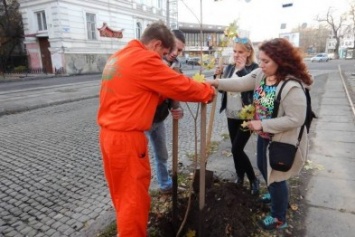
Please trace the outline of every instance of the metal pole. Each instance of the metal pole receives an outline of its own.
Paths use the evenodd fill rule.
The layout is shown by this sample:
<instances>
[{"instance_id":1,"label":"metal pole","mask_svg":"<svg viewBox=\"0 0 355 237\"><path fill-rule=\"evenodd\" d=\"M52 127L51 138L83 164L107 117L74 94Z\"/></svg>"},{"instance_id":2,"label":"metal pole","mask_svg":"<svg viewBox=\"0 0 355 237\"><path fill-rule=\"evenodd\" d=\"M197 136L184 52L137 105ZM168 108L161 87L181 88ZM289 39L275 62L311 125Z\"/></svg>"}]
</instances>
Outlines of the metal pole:
<instances>
[{"instance_id":1,"label":"metal pole","mask_svg":"<svg viewBox=\"0 0 355 237\"><path fill-rule=\"evenodd\" d=\"M167 0L166 3L166 24L169 28L170 26L170 5L169 0Z\"/></svg>"},{"instance_id":2,"label":"metal pole","mask_svg":"<svg viewBox=\"0 0 355 237\"><path fill-rule=\"evenodd\" d=\"M205 195L205 180L206 174L205 176L206 168L206 128L207 106L204 102L201 105L201 114L200 145L200 174L199 185L200 183L199 190L199 223L198 236L200 237L204 237L203 231L204 231L204 217ZM201 55L201 59L202 61L203 48L202 44L203 40L202 39L203 35L202 30L203 25L202 22L202 0L200 0L200 39ZM201 72L202 68L201 70L200 68L200 74Z\"/></svg>"}]
</instances>

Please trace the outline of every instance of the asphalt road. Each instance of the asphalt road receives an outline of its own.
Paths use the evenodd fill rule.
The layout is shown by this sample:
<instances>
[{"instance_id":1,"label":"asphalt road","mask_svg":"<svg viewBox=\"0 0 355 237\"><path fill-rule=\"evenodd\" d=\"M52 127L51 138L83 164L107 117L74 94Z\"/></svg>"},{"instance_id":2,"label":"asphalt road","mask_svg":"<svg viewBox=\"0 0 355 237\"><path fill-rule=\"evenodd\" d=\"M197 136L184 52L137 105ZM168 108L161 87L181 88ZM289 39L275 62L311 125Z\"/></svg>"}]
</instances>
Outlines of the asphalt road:
<instances>
[{"instance_id":1,"label":"asphalt road","mask_svg":"<svg viewBox=\"0 0 355 237\"><path fill-rule=\"evenodd\" d=\"M46 78L46 80L41 79L37 79L20 81L14 81L10 83L1 83L0 79L0 91L19 90L26 89L41 88L51 86L63 85L75 83L81 83L86 82L99 81L102 75L98 74L92 74L90 75L84 75L66 76L62 77L62 76ZM307 60L306 63L310 71L316 70L329 71L333 70L337 70L338 65L340 65L347 71L355 70L355 60L332 60L328 62L311 62ZM183 69L186 75L191 76L200 69L198 66L194 66L186 65ZM209 70L206 74L207 76L211 76L214 72Z\"/></svg>"},{"instance_id":2,"label":"asphalt road","mask_svg":"<svg viewBox=\"0 0 355 237\"><path fill-rule=\"evenodd\" d=\"M42 75L38 76L41 78L33 77L32 79L30 74L27 78L20 78L20 80L15 80L3 82L0 79L0 92L4 92L12 90L34 89L38 88L42 88L54 86L64 85L76 83L83 83L97 81L101 81L101 74L91 74L87 75L62 76ZM185 75L190 76L194 75L199 70L199 66L185 66L183 69ZM208 70L205 74L207 78L207 76L212 76L213 72Z\"/></svg>"}]
</instances>

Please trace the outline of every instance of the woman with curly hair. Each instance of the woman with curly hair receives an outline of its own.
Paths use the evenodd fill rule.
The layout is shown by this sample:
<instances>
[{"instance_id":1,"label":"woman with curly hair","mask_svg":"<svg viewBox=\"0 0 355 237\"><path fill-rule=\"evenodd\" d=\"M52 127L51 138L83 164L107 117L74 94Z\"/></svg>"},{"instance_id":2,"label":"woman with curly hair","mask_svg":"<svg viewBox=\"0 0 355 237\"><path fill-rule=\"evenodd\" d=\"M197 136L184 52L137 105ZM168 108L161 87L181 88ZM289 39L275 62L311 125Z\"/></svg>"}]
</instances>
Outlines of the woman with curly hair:
<instances>
[{"instance_id":1,"label":"woman with curly hair","mask_svg":"<svg viewBox=\"0 0 355 237\"><path fill-rule=\"evenodd\" d=\"M287 143L295 145L301 128L305 121L307 104L304 91L300 83L305 87L309 87L313 82L301 55L298 49L294 47L288 40L281 38L276 38L262 43L259 48L259 68L245 76L221 80L217 79L209 82L220 90L240 92L254 90L253 101L256 110L254 120L248 122L248 128L258 134L257 149L257 165L267 184L269 193L262 198L264 202L271 202L271 213L259 222L262 227L269 230L287 228L286 213L288 206L288 193L287 180L291 177L299 174L305 162L308 151L308 137L305 129L304 129L294 162L290 170L286 172L274 170L270 167L267 152L267 146L271 140ZM274 106L274 100L283 83L290 79L294 79L285 84L283 89L278 113L276 118L272 118Z\"/></svg>"}]
</instances>

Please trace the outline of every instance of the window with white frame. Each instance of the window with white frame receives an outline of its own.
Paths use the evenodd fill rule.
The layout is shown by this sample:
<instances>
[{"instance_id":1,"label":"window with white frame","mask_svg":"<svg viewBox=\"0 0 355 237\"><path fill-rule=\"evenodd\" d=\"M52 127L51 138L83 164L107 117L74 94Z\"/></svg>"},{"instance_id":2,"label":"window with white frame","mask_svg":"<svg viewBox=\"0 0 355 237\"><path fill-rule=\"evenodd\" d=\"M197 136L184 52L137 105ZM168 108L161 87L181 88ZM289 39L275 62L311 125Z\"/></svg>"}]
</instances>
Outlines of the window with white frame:
<instances>
[{"instance_id":1,"label":"window with white frame","mask_svg":"<svg viewBox=\"0 0 355 237\"><path fill-rule=\"evenodd\" d=\"M43 31L47 30L47 26L46 19L45 11L40 11L35 13L36 14L38 29L38 31Z\"/></svg>"},{"instance_id":2,"label":"window with white frame","mask_svg":"<svg viewBox=\"0 0 355 237\"><path fill-rule=\"evenodd\" d=\"M96 18L95 14L90 13L86 13L87 32L88 39L91 40L95 40L97 39L96 32Z\"/></svg>"},{"instance_id":3,"label":"window with white frame","mask_svg":"<svg viewBox=\"0 0 355 237\"><path fill-rule=\"evenodd\" d=\"M136 25L136 38L139 39L140 39L142 32L142 24L139 22L137 22Z\"/></svg>"}]
</instances>

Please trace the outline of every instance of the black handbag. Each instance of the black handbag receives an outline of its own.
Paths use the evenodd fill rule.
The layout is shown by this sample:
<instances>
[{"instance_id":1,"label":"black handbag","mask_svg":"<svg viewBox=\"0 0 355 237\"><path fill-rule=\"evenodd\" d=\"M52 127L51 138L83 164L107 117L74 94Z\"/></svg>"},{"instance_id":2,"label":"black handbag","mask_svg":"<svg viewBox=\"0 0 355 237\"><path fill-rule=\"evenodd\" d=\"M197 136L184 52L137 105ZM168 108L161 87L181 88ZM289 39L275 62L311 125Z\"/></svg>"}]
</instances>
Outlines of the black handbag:
<instances>
[{"instance_id":1,"label":"black handbag","mask_svg":"<svg viewBox=\"0 0 355 237\"><path fill-rule=\"evenodd\" d=\"M271 141L269 145L269 159L271 168L278 171L286 172L291 169L291 168L293 164L298 147L298 143L296 146L291 144L273 141Z\"/></svg>"},{"instance_id":2,"label":"black handbag","mask_svg":"<svg viewBox=\"0 0 355 237\"><path fill-rule=\"evenodd\" d=\"M299 133L298 140L296 145L280 142L275 141L271 141L268 148L269 150L269 160L271 168L278 171L286 172L290 170L293 164L296 154L299 145L301 140L304 128L304 124L302 126ZM277 96L277 97L274 102L274 109L271 118L273 118L277 117L278 109L280 104L281 98L281 92L287 81L285 81L281 87ZM302 87L303 88L302 84L300 83Z\"/></svg>"}]
</instances>

